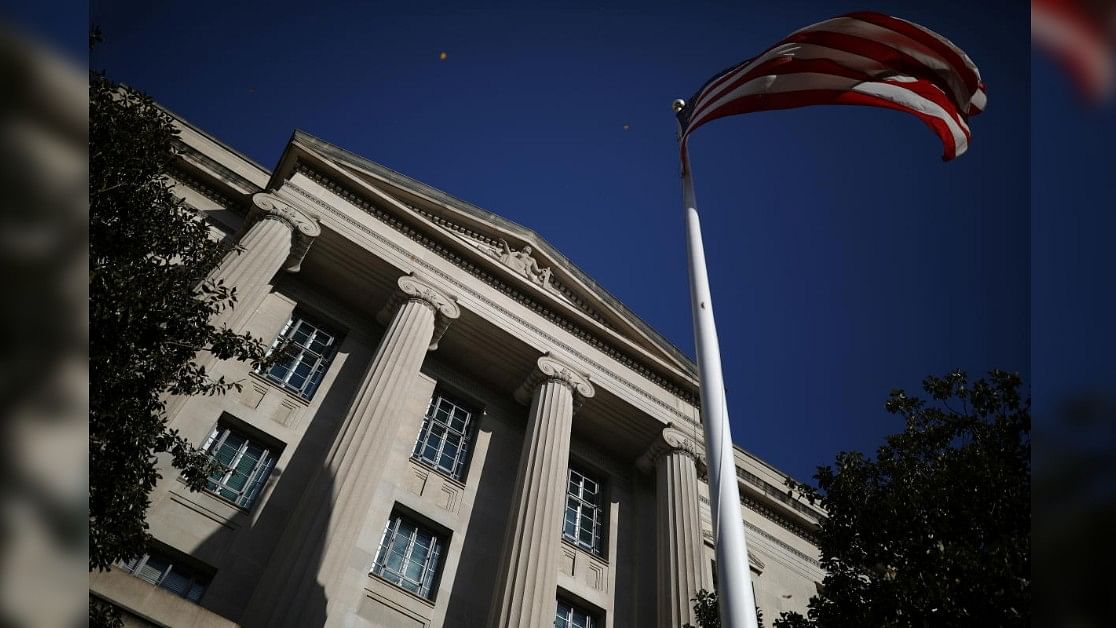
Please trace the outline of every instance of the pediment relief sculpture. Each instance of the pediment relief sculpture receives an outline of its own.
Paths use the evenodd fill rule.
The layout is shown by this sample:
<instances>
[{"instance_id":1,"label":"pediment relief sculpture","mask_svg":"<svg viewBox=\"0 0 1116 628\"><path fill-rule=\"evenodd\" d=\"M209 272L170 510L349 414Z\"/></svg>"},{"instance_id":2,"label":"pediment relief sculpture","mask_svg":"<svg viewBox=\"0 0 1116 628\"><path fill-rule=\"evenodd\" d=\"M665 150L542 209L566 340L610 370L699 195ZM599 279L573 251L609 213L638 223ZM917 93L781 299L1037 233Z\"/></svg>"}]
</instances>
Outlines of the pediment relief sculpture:
<instances>
[{"instance_id":1,"label":"pediment relief sculpture","mask_svg":"<svg viewBox=\"0 0 1116 628\"><path fill-rule=\"evenodd\" d=\"M519 251L512 249L505 240L492 238L460 227L441 218L437 223L452 231L460 239L476 249L499 261L519 275L525 278L563 300L572 304L606 327L613 327L604 320L594 308L578 297L554 275L550 267L542 268L534 257L534 250L530 245L526 245Z\"/></svg>"},{"instance_id":2,"label":"pediment relief sculpture","mask_svg":"<svg viewBox=\"0 0 1116 628\"><path fill-rule=\"evenodd\" d=\"M542 269L532 255L533 248L528 244L518 251L511 249L505 240L499 239L500 250L495 252L502 263L518 274L522 275L537 285L550 288L552 271L549 267Z\"/></svg>"},{"instance_id":3,"label":"pediment relief sculpture","mask_svg":"<svg viewBox=\"0 0 1116 628\"><path fill-rule=\"evenodd\" d=\"M474 247L496 259L517 274L555 294L565 297L554 278L551 267L542 268L534 257L533 247L525 244L522 249L512 249L505 239L492 239L471 232L456 234Z\"/></svg>"}]
</instances>

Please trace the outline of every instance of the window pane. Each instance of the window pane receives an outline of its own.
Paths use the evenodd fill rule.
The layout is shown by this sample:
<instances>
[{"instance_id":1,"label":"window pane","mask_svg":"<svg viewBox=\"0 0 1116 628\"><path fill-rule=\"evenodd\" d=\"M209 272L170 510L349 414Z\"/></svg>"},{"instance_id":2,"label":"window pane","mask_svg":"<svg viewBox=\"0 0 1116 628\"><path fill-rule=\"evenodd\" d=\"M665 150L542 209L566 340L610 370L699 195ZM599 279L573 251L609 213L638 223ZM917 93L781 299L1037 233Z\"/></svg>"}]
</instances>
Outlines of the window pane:
<instances>
[{"instance_id":1,"label":"window pane","mask_svg":"<svg viewBox=\"0 0 1116 628\"><path fill-rule=\"evenodd\" d=\"M602 510L599 504L600 483L573 469L568 472L566 512L563 523L563 536L570 541L600 555L601 549Z\"/></svg>"},{"instance_id":2,"label":"window pane","mask_svg":"<svg viewBox=\"0 0 1116 628\"><path fill-rule=\"evenodd\" d=\"M587 610L579 608L559 600L557 606L555 626L565 628L592 628L592 617Z\"/></svg>"},{"instance_id":3,"label":"window pane","mask_svg":"<svg viewBox=\"0 0 1116 628\"><path fill-rule=\"evenodd\" d=\"M449 466L452 466L453 461L456 459L458 452L458 448L453 444L447 442L443 450L443 459L449 458Z\"/></svg>"},{"instance_id":4,"label":"window pane","mask_svg":"<svg viewBox=\"0 0 1116 628\"><path fill-rule=\"evenodd\" d=\"M385 569L393 574L397 574L402 571L403 555L392 549L387 552L386 560L384 561Z\"/></svg>"},{"instance_id":5,"label":"window pane","mask_svg":"<svg viewBox=\"0 0 1116 628\"><path fill-rule=\"evenodd\" d=\"M300 347L305 347L309 338L309 334L311 333L309 326L304 323L300 323L290 338Z\"/></svg>"},{"instance_id":6,"label":"window pane","mask_svg":"<svg viewBox=\"0 0 1116 628\"><path fill-rule=\"evenodd\" d=\"M216 450L213 454L216 460L223 465L227 465L231 464L245 439L236 434L230 434L227 430L223 430L226 434L224 441Z\"/></svg>"},{"instance_id":7,"label":"window pane","mask_svg":"<svg viewBox=\"0 0 1116 628\"><path fill-rule=\"evenodd\" d=\"M421 559L414 558L406 564L405 574L405 578L417 586L422 580L425 557L425 552Z\"/></svg>"},{"instance_id":8,"label":"window pane","mask_svg":"<svg viewBox=\"0 0 1116 628\"><path fill-rule=\"evenodd\" d=\"M332 357L331 352L336 343L336 336L305 320L296 312L272 347L272 351L285 339L289 341L285 356L267 372L268 378L304 398L309 399L318 386Z\"/></svg>"},{"instance_id":9,"label":"window pane","mask_svg":"<svg viewBox=\"0 0 1116 628\"><path fill-rule=\"evenodd\" d=\"M169 562L159 557L151 556L146 562L135 575L153 584L157 584L161 579L163 574L169 566Z\"/></svg>"},{"instance_id":10,"label":"window pane","mask_svg":"<svg viewBox=\"0 0 1116 628\"><path fill-rule=\"evenodd\" d=\"M209 579L201 577L192 570L173 562L168 558L160 554L151 555L149 554L131 562L125 566L133 575L159 587L192 601L198 601L202 597Z\"/></svg>"},{"instance_id":11,"label":"window pane","mask_svg":"<svg viewBox=\"0 0 1116 628\"><path fill-rule=\"evenodd\" d=\"M172 568L171 572L166 576L160 584L161 587L170 591L184 598L188 594L192 584L192 580L188 575L184 574L179 571Z\"/></svg>"},{"instance_id":12,"label":"window pane","mask_svg":"<svg viewBox=\"0 0 1116 628\"><path fill-rule=\"evenodd\" d=\"M433 442L428 444L423 454L423 458L427 461L432 461L436 459L438 455L437 450L437 444Z\"/></svg>"},{"instance_id":13,"label":"window pane","mask_svg":"<svg viewBox=\"0 0 1116 628\"><path fill-rule=\"evenodd\" d=\"M469 431L470 415L469 411L436 394L431 400L418 437L413 456L456 480L461 478L470 439L472 435Z\"/></svg>"},{"instance_id":14,"label":"window pane","mask_svg":"<svg viewBox=\"0 0 1116 628\"><path fill-rule=\"evenodd\" d=\"M451 423L451 427L460 432L464 430L468 415L465 411L459 408L454 413Z\"/></svg>"},{"instance_id":15,"label":"window pane","mask_svg":"<svg viewBox=\"0 0 1116 628\"><path fill-rule=\"evenodd\" d=\"M311 358L306 358L297 365L294 370L296 375L304 380L309 377L310 373L312 372L313 362Z\"/></svg>"},{"instance_id":16,"label":"window pane","mask_svg":"<svg viewBox=\"0 0 1116 628\"><path fill-rule=\"evenodd\" d=\"M306 381L306 378L296 372L297 373L291 373L287 381L288 386L297 390L301 390Z\"/></svg>"},{"instance_id":17,"label":"window pane","mask_svg":"<svg viewBox=\"0 0 1116 628\"><path fill-rule=\"evenodd\" d=\"M322 355L325 351L331 340L328 336L322 333L318 333L310 344L310 350L318 355Z\"/></svg>"},{"instance_id":18,"label":"window pane","mask_svg":"<svg viewBox=\"0 0 1116 628\"><path fill-rule=\"evenodd\" d=\"M567 518L564 525L563 534L568 537L576 538L576 525L573 520Z\"/></svg>"},{"instance_id":19,"label":"window pane","mask_svg":"<svg viewBox=\"0 0 1116 628\"><path fill-rule=\"evenodd\" d=\"M404 589L429 598L432 592L432 585L435 573L439 564L439 542L437 536L431 531L399 515L393 515L388 524L372 573Z\"/></svg>"},{"instance_id":20,"label":"window pane","mask_svg":"<svg viewBox=\"0 0 1116 628\"><path fill-rule=\"evenodd\" d=\"M274 364L268 374L273 380L284 381L289 371L289 367L292 362L288 360L286 361L278 362Z\"/></svg>"},{"instance_id":21,"label":"window pane","mask_svg":"<svg viewBox=\"0 0 1116 628\"><path fill-rule=\"evenodd\" d=\"M223 466L212 474L207 484L207 489L221 497L245 508L250 507L259 489L273 468L273 457L266 446L250 439L245 435L219 424L216 431L219 435L213 443L221 443L211 451L211 457Z\"/></svg>"}]
</instances>

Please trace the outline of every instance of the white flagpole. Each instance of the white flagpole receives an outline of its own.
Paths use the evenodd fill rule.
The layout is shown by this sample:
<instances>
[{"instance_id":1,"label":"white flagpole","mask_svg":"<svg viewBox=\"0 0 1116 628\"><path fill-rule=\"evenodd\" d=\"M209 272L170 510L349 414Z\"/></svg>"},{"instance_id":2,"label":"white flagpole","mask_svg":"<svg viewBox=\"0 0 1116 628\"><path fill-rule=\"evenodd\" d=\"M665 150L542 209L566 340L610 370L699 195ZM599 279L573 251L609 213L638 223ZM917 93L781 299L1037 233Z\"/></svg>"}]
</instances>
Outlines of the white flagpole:
<instances>
[{"instance_id":1,"label":"white flagpole","mask_svg":"<svg viewBox=\"0 0 1116 628\"><path fill-rule=\"evenodd\" d=\"M734 451L724 389L723 375L702 239L688 155L683 151L682 166L683 204L686 217L687 242L692 311L702 407L701 411L706 452L708 460L709 487L717 571L717 589L722 628L758 628L737 481ZM673 105L676 114L684 105L684 101L676 100Z\"/></svg>"}]
</instances>

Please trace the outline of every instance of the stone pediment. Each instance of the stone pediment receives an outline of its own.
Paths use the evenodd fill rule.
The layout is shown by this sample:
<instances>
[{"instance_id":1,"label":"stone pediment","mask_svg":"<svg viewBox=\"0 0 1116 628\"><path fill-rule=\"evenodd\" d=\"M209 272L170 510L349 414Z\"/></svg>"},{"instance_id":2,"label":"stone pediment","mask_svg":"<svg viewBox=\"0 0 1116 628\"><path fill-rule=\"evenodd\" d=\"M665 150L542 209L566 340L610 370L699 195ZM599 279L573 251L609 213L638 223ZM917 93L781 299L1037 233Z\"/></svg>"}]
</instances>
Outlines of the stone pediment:
<instances>
[{"instance_id":1,"label":"stone pediment","mask_svg":"<svg viewBox=\"0 0 1116 628\"><path fill-rule=\"evenodd\" d=\"M488 260L502 280L530 298L561 311L572 311L585 318L587 327L599 326L599 333L619 336L674 373L669 379L693 382L696 378L694 363L680 351L531 230L303 132L296 131L273 177L271 185L277 185L297 169L315 171L304 163L320 159L403 206L430 229L461 247L479 253ZM307 172L312 175L323 176L317 172Z\"/></svg>"}]
</instances>

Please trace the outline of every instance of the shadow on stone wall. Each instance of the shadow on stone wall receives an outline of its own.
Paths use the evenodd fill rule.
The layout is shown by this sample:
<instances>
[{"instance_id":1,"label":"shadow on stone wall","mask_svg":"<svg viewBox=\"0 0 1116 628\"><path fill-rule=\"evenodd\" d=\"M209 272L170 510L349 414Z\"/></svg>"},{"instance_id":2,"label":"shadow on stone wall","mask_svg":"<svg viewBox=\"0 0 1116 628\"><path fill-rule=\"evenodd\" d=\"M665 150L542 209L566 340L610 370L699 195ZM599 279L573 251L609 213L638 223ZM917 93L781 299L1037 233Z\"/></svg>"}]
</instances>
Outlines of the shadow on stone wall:
<instances>
[{"instance_id":1,"label":"shadow on stone wall","mask_svg":"<svg viewBox=\"0 0 1116 628\"><path fill-rule=\"evenodd\" d=\"M505 531L509 525L511 504L524 434L524 425L513 426L512 422L487 416L481 421L478 432L492 437L483 468L471 468L468 475L485 478L478 485L467 533L463 542L454 585L448 601L444 628L473 628L486 625L491 602L496 596L497 579L503 550ZM526 409L522 413L525 423Z\"/></svg>"},{"instance_id":2,"label":"shadow on stone wall","mask_svg":"<svg viewBox=\"0 0 1116 628\"><path fill-rule=\"evenodd\" d=\"M203 597L204 606L248 628L273 625L278 618L285 617L287 625L322 626L326 621L328 599L316 576L322 557L325 533L331 519L334 476L324 465L373 355L368 349L345 355L344 363L313 416L302 418L309 421L306 431L281 473L275 472L269 480L274 486L251 526L237 530L231 542L221 531L211 535L196 551L199 556L226 551L222 564L229 577L256 583L255 593L235 608L212 608ZM286 578L299 578L298 593L285 599L274 599ZM353 346L376 347L381 337L375 336L372 342L353 343ZM222 587L220 570L210 587ZM304 514L296 522L294 513ZM274 389L268 394L284 394ZM283 553L279 548L292 550Z\"/></svg>"}]
</instances>

